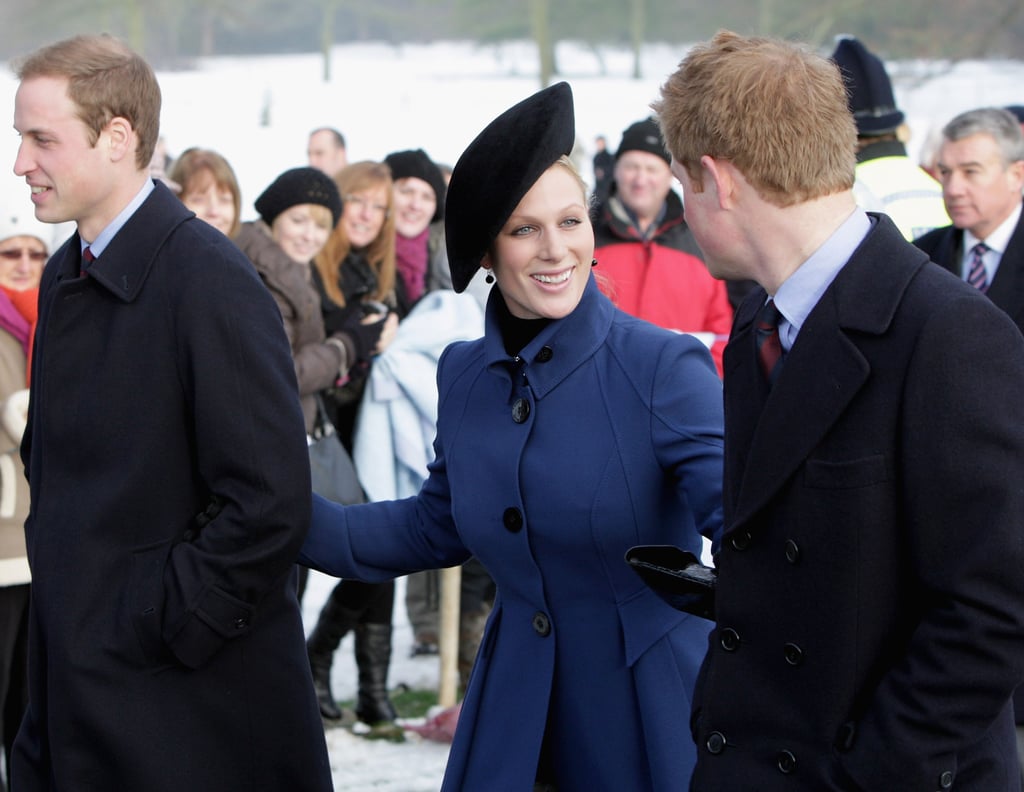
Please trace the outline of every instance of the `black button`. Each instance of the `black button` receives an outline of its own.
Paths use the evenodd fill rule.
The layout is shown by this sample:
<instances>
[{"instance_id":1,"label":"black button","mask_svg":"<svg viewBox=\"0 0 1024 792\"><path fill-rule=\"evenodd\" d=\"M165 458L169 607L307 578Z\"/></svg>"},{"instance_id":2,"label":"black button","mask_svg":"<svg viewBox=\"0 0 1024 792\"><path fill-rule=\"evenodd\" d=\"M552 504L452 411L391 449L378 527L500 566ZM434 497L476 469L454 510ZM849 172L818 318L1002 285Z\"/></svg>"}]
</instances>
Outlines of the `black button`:
<instances>
[{"instance_id":1,"label":"black button","mask_svg":"<svg viewBox=\"0 0 1024 792\"><path fill-rule=\"evenodd\" d=\"M548 346L543 346L539 351L536 357L536 361L543 363L548 362L552 359L553 355L553 350Z\"/></svg>"},{"instance_id":2,"label":"black button","mask_svg":"<svg viewBox=\"0 0 1024 792\"><path fill-rule=\"evenodd\" d=\"M512 419L518 424L524 423L528 419L530 412L530 402L524 398L517 398L512 405Z\"/></svg>"},{"instance_id":3,"label":"black button","mask_svg":"<svg viewBox=\"0 0 1024 792\"><path fill-rule=\"evenodd\" d=\"M716 755L721 753L724 749L726 745L726 738L719 732L715 731L710 734L706 741L706 746L709 753Z\"/></svg>"},{"instance_id":4,"label":"black button","mask_svg":"<svg viewBox=\"0 0 1024 792\"><path fill-rule=\"evenodd\" d=\"M186 542L191 542L195 540L196 536L196 532L192 529L187 529L183 535L183 540Z\"/></svg>"},{"instance_id":5,"label":"black button","mask_svg":"<svg viewBox=\"0 0 1024 792\"><path fill-rule=\"evenodd\" d=\"M238 618L234 621L233 625L236 630L240 630L245 629L248 625L248 620L244 618Z\"/></svg>"},{"instance_id":6,"label":"black button","mask_svg":"<svg viewBox=\"0 0 1024 792\"><path fill-rule=\"evenodd\" d=\"M534 614L532 621L533 628L541 637L545 637L549 635L551 630L550 620L545 613L539 611Z\"/></svg>"},{"instance_id":7,"label":"black button","mask_svg":"<svg viewBox=\"0 0 1024 792\"><path fill-rule=\"evenodd\" d=\"M795 541L791 540L787 540L785 544L785 553L787 561L792 564L796 564L800 560L801 552L799 547Z\"/></svg>"},{"instance_id":8,"label":"black button","mask_svg":"<svg viewBox=\"0 0 1024 792\"><path fill-rule=\"evenodd\" d=\"M784 655L786 662L792 666L798 666L802 662L803 656L802 649L797 645L793 643L786 643L784 649Z\"/></svg>"},{"instance_id":9,"label":"black button","mask_svg":"<svg viewBox=\"0 0 1024 792\"><path fill-rule=\"evenodd\" d=\"M752 537L748 531L741 531L730 538L730 543L733 548L738 551L744 551L749 547Z\"/></svg>"},{"instance_id":10,"label":"black button","mask_svg":"<svg viewBox=\"0 0 1024 792\"><path fill-rule=\"evenodd\" d=\"M952 771L945 771L940 775L939 782L940 789L949 789L953 786L954 775Z\"/></svg>"},{"instance_id":11,"label":"black button","mask_svg":"<svg viewBox=\"0 0 1024 792\"><path fill-rule=\"evenodd\" d=\"M521 512L516 507L508 507L503 514L503 524L508 531L515 533L520 531L523 526L523 518Z\"/></svg>"},{"instance_id":12,"label":"black button","mask_svg":"<svg viewBox=\"0 0 1024 792\"><path fill-rule=\"evenodd\" d=\"M740 644L740 638L737 632L731 628L724 628L720 634L720 644L725 651L731 652L737 650Z\"/></svg>"},{"instance_id":13,"label":"black button","mask_svg":"<svg viewBox=\"0 0 1024 792\"><path fill-rule=\"evenodd\" d=\"M789 750L782 750L777 756L777 766L780 771L785 774L792 774L796 769L797 759Z\"/></svg>"}]
</instances>

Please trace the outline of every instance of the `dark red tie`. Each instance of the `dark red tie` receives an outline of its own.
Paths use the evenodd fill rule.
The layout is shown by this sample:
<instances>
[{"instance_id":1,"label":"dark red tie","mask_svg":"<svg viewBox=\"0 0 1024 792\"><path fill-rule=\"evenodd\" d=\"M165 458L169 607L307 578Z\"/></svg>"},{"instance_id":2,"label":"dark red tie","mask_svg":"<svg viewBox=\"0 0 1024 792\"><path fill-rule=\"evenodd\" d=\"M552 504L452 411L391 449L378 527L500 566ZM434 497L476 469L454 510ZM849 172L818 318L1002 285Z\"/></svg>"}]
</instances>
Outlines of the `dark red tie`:
<instances>
[{"instance_id":1,"label":"dark red tie","mask_svg":"<svg viewBox=\"0 0 1024 792\"><path fill-rule=\"evenodd\" d=\"M782 317L780 312L774 304L773 300L769 299L762 309L758 317L756 331L756 341L759 360L763 374L769 386L773 385L780 372L783 355L779 331L779 323Z\"/></svg>"},{"instance_id":2,"label":"dark red tie","mask_svg":"<svg viewBox=\"0 0 1024 792\"><path fill-rule=\"evenodd\" d=\"M88 276L88 267L96 258L93 254L90 247L87 246L83 251L82 254L83 265L81 269L80 275L84 276Z\"/></svg>"}]
</instances>

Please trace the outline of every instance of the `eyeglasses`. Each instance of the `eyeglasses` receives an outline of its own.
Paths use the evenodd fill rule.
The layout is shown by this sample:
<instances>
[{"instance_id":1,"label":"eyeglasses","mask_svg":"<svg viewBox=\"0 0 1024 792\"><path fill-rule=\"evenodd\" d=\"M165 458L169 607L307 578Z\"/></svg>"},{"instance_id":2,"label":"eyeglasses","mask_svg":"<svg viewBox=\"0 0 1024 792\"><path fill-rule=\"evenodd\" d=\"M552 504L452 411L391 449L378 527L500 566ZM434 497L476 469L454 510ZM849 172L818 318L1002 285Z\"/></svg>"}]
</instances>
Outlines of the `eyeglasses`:
<instances>
[{"instance_id":1,"label":"eyeglasses","mask_svg":"<svg viewBox=\"0 0 1024 792\"><path fill-rule=\"evenodd\" d=\"M369 209L376 214L387 216L389 208L385 205L371 203L368 199L361 196L352 194L343 197L343 201L353 205L362 210Z\"/></svg>"},{"instance_id":2,"label":"eyeglasses","mask_svg":"<svg viewBox=\"0 0 1024 792\"><path fill-rule=\"evenodd\" d=\"M0 258L10 262L19 260L27 256L32 262L45 262L49 256L45 251L31 250L23 248L11 248L13 249L0 250Z\"/></svg>"}]
</instances>

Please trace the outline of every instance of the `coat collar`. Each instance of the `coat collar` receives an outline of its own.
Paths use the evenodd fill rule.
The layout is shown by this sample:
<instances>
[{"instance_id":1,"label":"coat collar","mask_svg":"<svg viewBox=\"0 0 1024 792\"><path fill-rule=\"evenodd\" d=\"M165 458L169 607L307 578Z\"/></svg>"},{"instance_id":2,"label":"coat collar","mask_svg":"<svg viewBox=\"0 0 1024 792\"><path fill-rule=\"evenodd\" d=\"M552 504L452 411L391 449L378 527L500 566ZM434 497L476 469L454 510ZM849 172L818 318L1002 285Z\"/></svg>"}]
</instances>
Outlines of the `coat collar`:
<instances>
[{"instance_id":1,"label":"coat collar","mask_svg":"<svg viewBox=\"0 0 1024 792\"><path fill-rule=\"evenodd\" d=\"M194 215L159 180L151 193L113 238L89 270L90 279L104 287L123 302L131 302L138 296L160 252L171 233L176 227ZM77 232L66 249L62 270L65 276L77 277L80 259L79 252L80 244Z\"/></svg>"},{"instance_id":2,"label":"coat collar","mask_svg":"<svg viewBox=\"0 0 1024 792\"><path fill-rule=\"evenodd\" d=\"M615 310L612 304L600 291L592 272L579 304L568 316L550 323L531 341L524 347L519 356L527 368L529 383L537 399L542 398L595 353L607 336ZM485 320L485 354L487 370L508 379L512 360L505 351L496 313L496 301L504 298L498 288L493 288L489 297Z\"/></svg>"},{"instance_id":3,"label":"coat collar","mask_svg":"<svg viewBox=\"0 0 1024 792\"><path fill-rule=\"evenodd\" d=\"M749 297L738 312L733 335L724 354L727 463L727 483L740 479L738 489L730 485L728 532L750 519L788 480L837 421L870 375L870 362L861 351L858 336L877 336L888 332L907 287L929 257L906 242L891 220L883 215L872 215L873 227L812 311L787 358L780 376L761 409L751 394L764 394L765 389L758 370L752 329L755 317L766 296L761 288Z\"/></svg>"}]
</instances>

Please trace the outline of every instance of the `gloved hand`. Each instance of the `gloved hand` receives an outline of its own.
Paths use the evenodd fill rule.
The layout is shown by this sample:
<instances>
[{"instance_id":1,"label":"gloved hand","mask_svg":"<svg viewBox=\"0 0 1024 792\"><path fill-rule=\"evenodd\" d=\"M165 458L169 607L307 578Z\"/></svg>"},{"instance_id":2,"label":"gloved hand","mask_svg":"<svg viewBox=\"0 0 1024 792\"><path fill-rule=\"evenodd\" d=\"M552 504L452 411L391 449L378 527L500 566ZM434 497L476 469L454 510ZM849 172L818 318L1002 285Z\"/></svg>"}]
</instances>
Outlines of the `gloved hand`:
<instances>
[{"instance_id":1,"label":"gloved hand","mask_svg":"<svg viewBox=\"0 0 1024 792\"><path fill-rule=\"evenodd\" d=\"M360 312L352 312L347 318L341 330L333 335L342 337L342 341L352 348L355 358L350 364L368 361L372 355L379 341L384 325L384 316L366 324Z\"/></svg>"}]
</instances>

